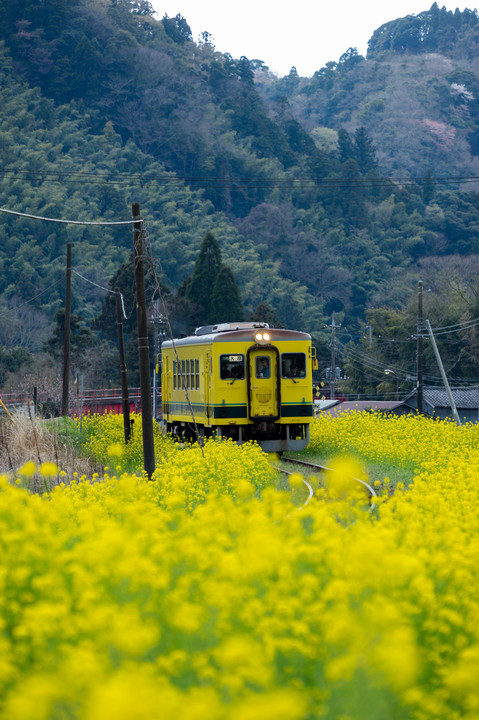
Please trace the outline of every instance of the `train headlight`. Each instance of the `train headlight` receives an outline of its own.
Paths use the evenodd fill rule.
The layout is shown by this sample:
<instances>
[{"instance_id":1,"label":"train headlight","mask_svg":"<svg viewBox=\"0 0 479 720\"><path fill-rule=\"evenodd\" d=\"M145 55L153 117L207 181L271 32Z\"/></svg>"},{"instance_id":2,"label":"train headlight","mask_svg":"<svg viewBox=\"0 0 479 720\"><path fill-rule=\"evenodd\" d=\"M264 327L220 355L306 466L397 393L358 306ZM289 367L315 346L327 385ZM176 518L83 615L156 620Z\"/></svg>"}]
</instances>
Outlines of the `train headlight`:
<instances>
[{"instance_id":1,"label":"train headlight","mask_svg":"<svg viewBox=\"0 0 479 720\"><path fill-rule=\"evenodd\" d=\"M255 339L257 343L262 344L264 344L270 342L271 338L271 337L270 333L266 332L257 332L255 335Z\"/></svg>"}]
</instances>

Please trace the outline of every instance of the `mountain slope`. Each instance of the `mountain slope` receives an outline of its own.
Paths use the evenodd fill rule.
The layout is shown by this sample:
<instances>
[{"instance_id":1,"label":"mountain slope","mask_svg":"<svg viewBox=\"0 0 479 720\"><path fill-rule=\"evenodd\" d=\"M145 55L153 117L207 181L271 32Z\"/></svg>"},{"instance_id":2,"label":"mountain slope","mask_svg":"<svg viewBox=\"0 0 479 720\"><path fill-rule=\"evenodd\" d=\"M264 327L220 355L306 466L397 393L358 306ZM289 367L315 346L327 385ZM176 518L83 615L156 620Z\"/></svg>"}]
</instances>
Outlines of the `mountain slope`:
<instances>
[{"instance_id":1,"label":"mountain slope","mask_svg":"<svg viewBox=\"0 0 479 720\"><path fill-rule=\"evenodd\" d=\"M273 103L284 92L294 116L318 141L325 137L324 128L345 129L352 133L360 126L366 127L377 149L377 156L381 170L388 175L421 178L429 169L436 176L479 175L479 19L476 11L453 12L438 8L436 2L429 11L393 21L377 29L370 40L367 58L363 58L352 48L336 63L329 63L311 78L287 82L288 78L262 85L263 97Z\"/></svg>"},{"instance_id":2,"label":"mountain slope","mask_svg":"<svg viewBox=\"0 0 479 720\"><path fill-rule=\"evenodd\" d=\"M291 308L314 304L313 298L306 299L306 289L280 276L275 263L260 257L254 243L245 241L224 214L215 211L199 190L191 190L150 156L143 153L130 141L124 143L108 121L98 133L98 118L79 113L72 104L57 107L36 89L31 89L17 81L6 51L0 51L1 120L0 141L3 163L0 185L0 207L32 215L89 222L129 220L133 200L140 202L153 254L158 259L167 282L177 286L191 273L200 244L206 232L212 229L223 248L225 261L232 262L241 255L234 269L250 310L267 297L278 302L285 296L290 298ZM85 226L56 224L0 213L0 295L26 300L39 296L37 303L50 316L63 301L64 261L67 242L72 243L74 268L97 285L85 284L77 277L74 282L74 309L89 319L96 314L105 293L98 286L105 287L117 268L129 257L132 245L129 226ZM296 322L303 322L300 309Z\"/></svg>"}]
</instances>

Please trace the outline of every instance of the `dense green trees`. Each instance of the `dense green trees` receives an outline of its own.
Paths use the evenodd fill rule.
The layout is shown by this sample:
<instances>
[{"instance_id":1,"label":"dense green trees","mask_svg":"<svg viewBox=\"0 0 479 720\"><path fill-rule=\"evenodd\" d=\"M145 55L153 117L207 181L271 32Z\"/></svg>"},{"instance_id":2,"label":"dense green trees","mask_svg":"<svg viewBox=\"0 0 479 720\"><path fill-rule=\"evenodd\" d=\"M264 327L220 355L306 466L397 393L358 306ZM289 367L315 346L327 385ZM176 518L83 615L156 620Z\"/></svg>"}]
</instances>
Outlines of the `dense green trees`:
<instances>
[{"instance_id":1,"label":"dense green trees","mask_svg":"<svg viewBox=\"0 0 479 720\"><path fill-rule=\"evenodd\" d=\"M78 315L72 314L70 318L70 344L71 360L79 369L83 369L86 365L85 358L85 354L88 348L92 347L94 340L93 334L88 325L82 317ZM52 334L48 340L44 343L44 350L58 360L63 359L65 324L65 310L62 308L57 311L55 318L55 323Z\"/></svg>"},{"instance_id":2,"label":"dense green trees","mask_svg":"<svg viewBox=\"0 0 479 720\"><path fill-rule=\"evenodd\" d=\"M441 52L448 52L452 50L455 44L459 44L470 28L475 28L479 21L477 10L454 11L440 8L435 1L429 10L415 15L411 15L386 23L374 32L368 44L368 57L379 57L383 53L390 51L402 53Z\"/></svg>"}]
</instances>

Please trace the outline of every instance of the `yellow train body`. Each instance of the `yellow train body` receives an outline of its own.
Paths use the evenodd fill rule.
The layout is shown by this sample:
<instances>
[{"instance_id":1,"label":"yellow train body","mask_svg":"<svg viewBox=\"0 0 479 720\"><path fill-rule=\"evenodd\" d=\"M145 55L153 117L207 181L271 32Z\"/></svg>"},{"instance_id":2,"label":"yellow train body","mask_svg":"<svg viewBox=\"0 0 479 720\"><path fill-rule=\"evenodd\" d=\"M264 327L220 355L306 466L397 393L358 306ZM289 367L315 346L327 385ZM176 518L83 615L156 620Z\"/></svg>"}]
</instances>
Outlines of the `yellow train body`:
<instances>
[{"instance_id":1,"label":"yellow train body","mask_svg":"<svg viewBox=\"0 0 479 720\"><path fill-rule=\"evenodd\" d=\"M303 449L309 443L309 425L313 418L311 337L306 333L290 330L269 328L266 323L227 323L220 325L198 328L195 335L162 343L162 401L163 421L170 433L190 439L215 432L218 437L229 437L240 443L250 440L257 440L265 451L279 452Z\"/></svg>"}]
</instances>

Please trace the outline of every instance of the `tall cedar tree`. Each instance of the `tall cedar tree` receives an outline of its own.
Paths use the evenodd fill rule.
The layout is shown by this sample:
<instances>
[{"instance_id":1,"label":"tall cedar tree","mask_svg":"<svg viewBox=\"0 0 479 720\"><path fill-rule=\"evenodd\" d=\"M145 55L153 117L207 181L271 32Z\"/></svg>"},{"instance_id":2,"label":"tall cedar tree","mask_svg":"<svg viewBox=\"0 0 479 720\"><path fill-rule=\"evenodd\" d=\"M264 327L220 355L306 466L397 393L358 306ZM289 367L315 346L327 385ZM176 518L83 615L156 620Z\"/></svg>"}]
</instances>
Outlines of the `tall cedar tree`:
<instances>
[{"instance_id":1,"label":"tall cedar tree","mask_svg":"<svg viewBox=\"0 0 479 720\"><path fill-rule=\"evenodd\" d=\"M235 279L233 273L229 267L222 265L216 278L211 297L208 321L212 323L225 322L239 322L245 320L243 305L239 290Z\"/></svg>"},{"instance_id":2,"label":"tall cedar tree","mask_svg":"<svg viewBox=\"0 0 479 720\"><path fill-rule=\"evenodd\" d=\"M191 279L187 286L185 295L188 300L201 308L204 319L208 318L209 314L212 293L216 279L221 267L221 251L218 242L212 233L208 232L202 242L198 256L196 261Z\"/></svg>"},{"instance_id":3,"label":"tall cedar tree","mask_svg":"<svg viewBox=\"0 0 479 720\"><path fill-rule=\"evenodd\" d=\"M355 154L355 158L363 175L374 172L377 168L376 150L372 141L364 127L359 127L356 131L354 136Z\"/></svg>"}]
</instances>

